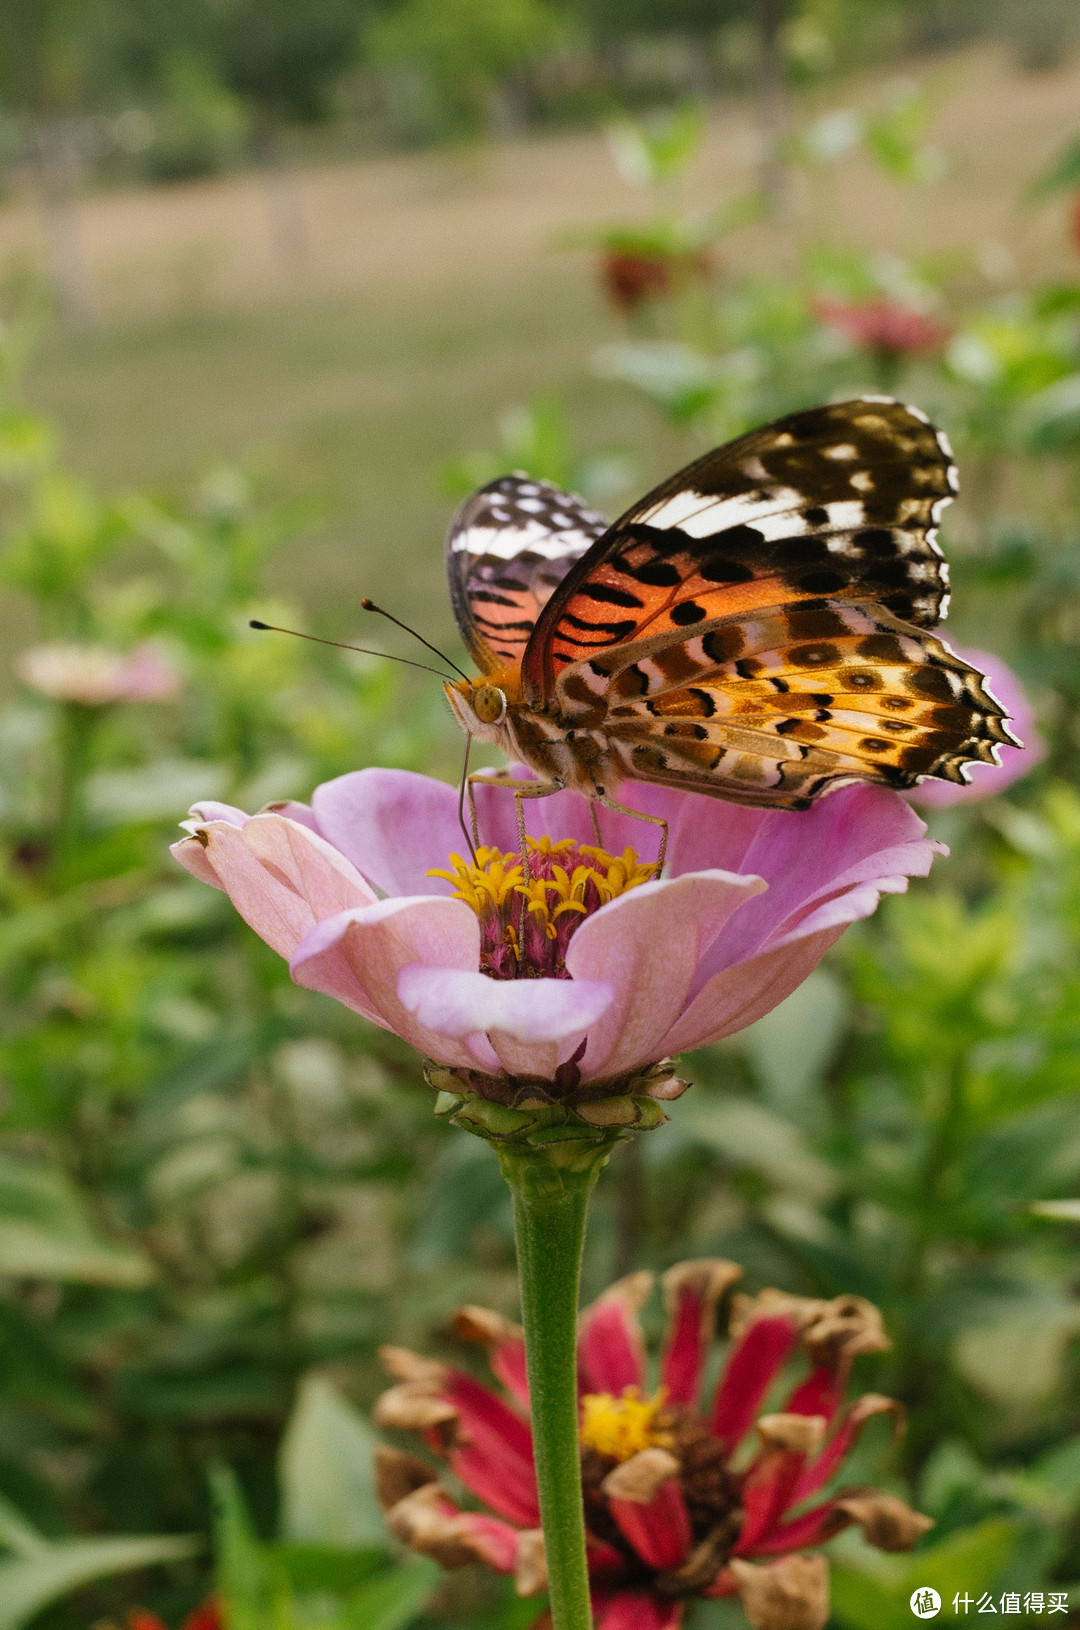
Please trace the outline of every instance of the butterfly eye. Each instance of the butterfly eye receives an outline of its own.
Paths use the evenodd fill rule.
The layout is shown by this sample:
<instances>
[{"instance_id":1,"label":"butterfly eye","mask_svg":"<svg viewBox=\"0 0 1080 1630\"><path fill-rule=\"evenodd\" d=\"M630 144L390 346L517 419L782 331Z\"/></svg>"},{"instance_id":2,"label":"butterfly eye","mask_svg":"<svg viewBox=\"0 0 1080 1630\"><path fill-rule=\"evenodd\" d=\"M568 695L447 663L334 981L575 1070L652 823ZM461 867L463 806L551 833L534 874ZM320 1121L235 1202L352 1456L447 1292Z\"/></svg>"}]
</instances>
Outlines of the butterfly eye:
<instances>
[{"instance_id":1,"label":"butterfly eye","mask_svg":"<svg viewBox=\"0 0 1080 1630\"><path fill-rule=\"evenodd\" d=\"M485 684L477 687L473 694L472 703L475 714L479 722L486 725L493 725L501 722L506 713L507 705L505 694L499 687Z\"/></svg>"}]
</instances>

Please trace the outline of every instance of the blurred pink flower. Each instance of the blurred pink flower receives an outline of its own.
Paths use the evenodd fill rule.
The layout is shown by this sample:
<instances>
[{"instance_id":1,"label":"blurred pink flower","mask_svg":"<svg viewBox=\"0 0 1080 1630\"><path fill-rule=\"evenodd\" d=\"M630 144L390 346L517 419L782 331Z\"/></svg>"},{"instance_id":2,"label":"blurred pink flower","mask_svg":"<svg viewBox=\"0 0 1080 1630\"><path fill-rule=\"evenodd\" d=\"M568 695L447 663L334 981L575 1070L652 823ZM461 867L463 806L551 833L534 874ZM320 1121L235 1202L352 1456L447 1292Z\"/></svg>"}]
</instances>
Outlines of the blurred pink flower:
<instances>
[{"instance_id":1,"label":"blurred pink flower","mask_svg":"<svg viewBox=\"0 0 1080 1630\"><path fill-rule=\"evenodd\" d=\"M941 348L950 335L946 325L916 310L883 298L860 301L848 301L822 296L814 303L815 314L823 323L840 331L855 343L865 348L898 356L932 352Z\"/></svg>"},{"instance_id":2,"label":"blurred pink flower","mask_svg":"<svg viewBox=\"0 0 1080 1630\"><path fill-rule=\"evenodd\" d=\"M408 772L368 768L317 787L310 807L286 803L252 817L222 804L197 804L173 853L192 874L228 893L246 922L285 958L297 983L330 995L439 1064L502 1079L556 1082L560 1093L600 1096L592 1088L742 1029L782 1001L810 972L848 924L873 912L883 892L903 892L909 876L927 874L937 845L924 839L924 824L897 793L860 784L836 792L802 814L707 802L692 794L634 786L638 806L670 821L667 876L652 882L629 845L651 829L628 817L601 812L608 853L594 845L587 801L569 791L526 806L529 822L559 834L559 843L537 839L523 920L512 797L497 787L478 788L482 865L447 859L463 847L455 788Z\"/></svg>"},{"instance_id":3,"label":"blurred pink flower","mask_svg":"<svg viewBox=\"0 0 1080 1630\"><path fill-rule=\"evenodd\" d=\"M49 698L95 707L123 701L154 701L171 699L180 689L181 676L164 654L151 642L145 642L125 654L97 644L56 642L27 648L15 660L15 670L24 683Z\"/></svg>"},{"instance_id":4,"label":"blurred pink flower","mask_svg":"<svg viewBox=\"0 0 1080 1630\"><path fill-rule=\"evenodd\" d=\"M677 1264L663 1276L669 1324L655 1392L646 1396L646 1356L638 1315L653 1286L651 1273L635 1273L607 1290L581 1317L579 1341L580 1434L590 1573L597 1630L677 1630L693 1598L737 1595L756 1630L822 1630L829 1614L826 1558L801 1555L854 1523L870 1543L885 1551L907 1551L933 1523L896 1497L871 1487L842 1487L823 1498L869 1418L890 1413L900 1425L899 1405L872 1393L842 1407L854 1358L889 1348L877 1309L857 1296L820 1301L769 1290L732 1300L732 1346L711 1397L705 1384L718 1301L742 1271L732 1262L710 1259ZM384 1447L377 1454L378 1491L390 1529L403 1543L451 1568L476 1561L516 1577L519 1595L530 1596L545 1588L522 1331L499 1314L468 1306L454 1320L458 1337L485 1344L501 1394L462 1371L399 1348L382 1349L383 1363L396 1383L375 1405L374 1420L386 1429L416 1431L487 1511L463 1511L438 1480L438 1469L426 1460ZM797 1353L809 1359L810 1368L776 1413L758 1413L785 1366ZM739 1452L753 1431L758 1442L752 1455Z\"/></svg>"},{"instance_id":5,"label":"blurred pink flower","mask_svg":"<svg viewBox=\"0 0 1080 1630\"><path fill-rule=\"evenodd\" d=\"M1034 710L1017 677L1003 660L991 653L955 646L956 654L983 672L993 695L1005 708L1009 718L1009 727L1022 746L1004 744L998 747L1000 766L977 762L967 766L971 781L965 786L939 779L929 779L920 783L906 795L911 802L925 808L943 808L982 800L996 795L1035 768L1046 756L1047 748L1037 729Z\"/></svg>"}]
</instances>

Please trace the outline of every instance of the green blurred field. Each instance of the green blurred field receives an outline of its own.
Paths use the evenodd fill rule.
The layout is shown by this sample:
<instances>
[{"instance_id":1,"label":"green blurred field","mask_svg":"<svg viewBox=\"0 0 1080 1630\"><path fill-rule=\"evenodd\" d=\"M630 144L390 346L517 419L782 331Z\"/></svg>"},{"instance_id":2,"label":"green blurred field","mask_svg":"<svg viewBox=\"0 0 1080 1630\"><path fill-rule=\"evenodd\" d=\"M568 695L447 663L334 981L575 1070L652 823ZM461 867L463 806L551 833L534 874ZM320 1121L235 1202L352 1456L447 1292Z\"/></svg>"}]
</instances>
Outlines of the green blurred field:
<instances>
[{"instance_id":1,"label":"green blurred field","mask_svg":"<svg viewBox=\"0 0 1080 1630\"><path fill-rule=\"evenodd\" d=\"M341 608L367 592L383 597L436 633L448 630L448 610L437 561L451 502L438 487L439 465L469 448L494 444L499 413L541 391L563 394L580 449L621 443L634 451L643 482L667 469L687 450L624 390L588 377L589 352L620 332L592 287L586 258L555 243L567 226L641 214L649 201L619 180L599 134L528 139L489 153L399 156L302 172L284 204L251 175L83 201L79 225L99 309L95 327L77 333L50 327L31 367L28 396L61 424L72 464L109 490L138 485L182 492L213 466L234 460L264 474L272 491L309 496L318 512L278 559L273 582L343 631L353 623ZM1022 76L993 48L923 64L917 76L940 109L933 134L950 161L946 178L921 192L901 192L854 159L802 184L789 225L748 229L734 243L732 264L791 269L799 237L868 243L908 255L974 242L1045 274L1070 266L1060 207L1037 211L1016 205L1027 182L1070 135L1080 103L1080 65ZM733 104L716 112L689 192L706 204L751 185L756 144L749 109ZM29 205L16 199L0 216L0 253L16 266L41 255ZM798 113L881 100L887 83L870 77L850 87L831 86ZM283 219L302 222L303 250L289 262L273 249Z\"/></svg>"}]
</instances>

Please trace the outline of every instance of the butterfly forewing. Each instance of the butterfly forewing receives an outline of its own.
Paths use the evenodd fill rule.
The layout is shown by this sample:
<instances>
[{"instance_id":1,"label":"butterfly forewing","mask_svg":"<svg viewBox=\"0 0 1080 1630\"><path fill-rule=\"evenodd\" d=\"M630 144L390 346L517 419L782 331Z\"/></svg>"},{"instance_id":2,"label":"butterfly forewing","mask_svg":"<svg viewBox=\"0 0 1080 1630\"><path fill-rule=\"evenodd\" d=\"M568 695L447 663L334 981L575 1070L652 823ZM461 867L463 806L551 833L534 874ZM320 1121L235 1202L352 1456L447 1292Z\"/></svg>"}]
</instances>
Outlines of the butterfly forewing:
<instances>
[{"instance_id":1,"label":"butterfly forewing","mask_svg":"<svg viewBox=\"0 0 1080 1630\"><path fill-rule=\"evenodd\" d=\"M711 622L820 597L874 602L911 625L929 627L942 620L947 600L947 570L935 538L941 513L957 489L949 445L916 409L872 398L801 411L713 451L651 492L612 526L568 573L540 619L523 659L523 688L533 706L546 702L562 669L610 647L692 634Z\"/></svg>"},{"instance_id":2,"label":"butterfly forewing","mask_svg":"<svg viewBox=\"0 0 1080 1630\"><path fill-rule=\"evenodd\" d=\"M549 482L514 475L499 478L470 497L460 508L451 525L446 544L446 563L453 608L464 643L484 673L520 661L540 612L569 569L607 528L606 520Z\"/></svg>"}]
</instances>

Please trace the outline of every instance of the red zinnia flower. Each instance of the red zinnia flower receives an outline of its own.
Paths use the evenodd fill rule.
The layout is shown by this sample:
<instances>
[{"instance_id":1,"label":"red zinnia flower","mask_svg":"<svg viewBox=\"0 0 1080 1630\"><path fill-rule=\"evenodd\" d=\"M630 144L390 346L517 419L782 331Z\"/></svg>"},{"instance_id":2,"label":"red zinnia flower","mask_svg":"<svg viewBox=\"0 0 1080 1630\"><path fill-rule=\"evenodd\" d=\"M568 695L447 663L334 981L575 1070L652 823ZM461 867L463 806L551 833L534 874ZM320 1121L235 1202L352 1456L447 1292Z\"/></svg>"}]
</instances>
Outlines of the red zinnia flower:
<instances>
[{"instance_id":1,"label":"red zinnia flower","mask_svg":"<svg viewBox=\"0 0 1080 1630\"><path fill-rule=\"evenodd\" d=\"M800 1554L855 1522L871 1543L886 1551L907 1550L932 1523L894 1496L872 1488L848 1487L814 1501L833 1479L869 1417L901 1411L892 1400L872 1393L841 1409L853 1358L889 1347L877 1310L858 1296L821 1301L769 1291L733 1299L732 1346L713 1398L700 1397L717 1302L742 1270L720 1259L679 1264L663 1276L669 1326L655 1393L647 1394L645 1353L637 1313L652 1289L653 1275L637 1273L616 1284L583 1314L579 1339L580 1429L590 1571L598 1630L678 1630L689 1598L737 1594L755 1630L822 1630L829 1615L827 1561ZM466 1308L454 1320L457 1335L486 1344L492 1369L512 1402L454 1368L394 1347L382 1350L384 1364L397 1383L376 1403L375 1420L384 1427L417 1431L492 1514L459 1509L425 1460L385 1448L379 1451L378 1486L388 1525L402 1542L450 1567L478 1561L515 1576L522 1596L542 1591L547 1578L534 1475L523 1342L518 1326L484 1309ZM778 1412L757 1414L784 1365L800 1348L812 1365ZM753 1427L757 1440L749 1454L744 1447Z\"/></svg>"},{"instance_id":2,"label":"red zinnia flower","mask_svg":"<svg viewBox=\"0 0 1080 1630\"><path fill-rule=\"evenodd\" d=\"M178 1630L223 1630L223 1622L215 1598L210 1597L187 1615ZM126 1630L168 1630L167 1626L159 1616L145 1609L138 1608L128 1611Z\"/></svg>"},{"instance_id":3,"label":"red zinnia flower","mask_svg":"<svg viewBox=\"0 0 1080 1630\"><path fill-rule=\"evenodd\" d=\"M920 312L884 298L855 302L822 297L815 301L815 313L820 321L842 332L855 343L867 349L896 356L933 352L941 348L950 335L946 325Z\"/></svg>"}]
</instances>

